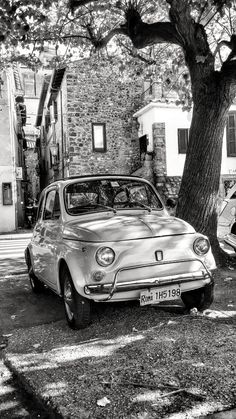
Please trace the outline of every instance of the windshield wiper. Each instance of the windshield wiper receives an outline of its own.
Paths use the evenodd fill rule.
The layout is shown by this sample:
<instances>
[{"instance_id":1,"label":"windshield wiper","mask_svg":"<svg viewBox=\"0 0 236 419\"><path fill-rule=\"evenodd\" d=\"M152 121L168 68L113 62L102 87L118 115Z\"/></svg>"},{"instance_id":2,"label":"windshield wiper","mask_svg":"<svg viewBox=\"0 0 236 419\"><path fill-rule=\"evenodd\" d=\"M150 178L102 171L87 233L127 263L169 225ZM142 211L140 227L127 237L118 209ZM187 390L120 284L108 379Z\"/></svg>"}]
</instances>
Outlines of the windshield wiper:
<instances>
[{"instance_id":1,"label":"windshield wiper","mask_svg":"<svg viewBox=\"0 0 236 419\"><path fill-rule=\"evenodd\" d=\"M115 208L102 204L98 203L92 203L91 201L90 205L95 207L99 206L97 207L103 207L101 208L107 209L112 211L116 214L117 212Z\"/></svg>"},{"instance_id":2,"label":"windshield wiper","mask_svg":"<svg viewBox=\"0 0 236 419\"><path fill-rule=\"evenodd\" d=\"M149 210L147 211L151 213L152 212L152 208L146 205L141 202L137 201L130 201L130 204L133 204L141 206L143 208Z\"/></svg>"}]
</instances>

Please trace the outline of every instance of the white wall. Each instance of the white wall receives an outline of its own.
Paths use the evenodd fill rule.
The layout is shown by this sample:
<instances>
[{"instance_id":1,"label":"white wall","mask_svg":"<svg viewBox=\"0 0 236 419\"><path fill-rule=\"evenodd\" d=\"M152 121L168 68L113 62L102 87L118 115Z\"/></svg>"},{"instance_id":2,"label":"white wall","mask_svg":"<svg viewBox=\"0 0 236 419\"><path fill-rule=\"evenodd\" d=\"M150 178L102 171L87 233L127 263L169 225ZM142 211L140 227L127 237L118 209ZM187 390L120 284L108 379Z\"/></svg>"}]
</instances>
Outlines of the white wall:
<instances>
[{"instance_id":1,"label":"white wall","mask_svg":"<svg viewBox=\"0 0 236 419\"><path fill-rule=\"evenodd\" d=\"M4 74L4 83L2 87L2 94L0 100L0 124L1 128L0 133L0 232L7 232L15 230L16 226L16 205L17 195L16 191L15 158L14 133L13 124L13 105L11 93L11 75L9 71L8 75ZM3 205L2 183L12 183L12 195L13 201L12 205Z\"/></svg>"},{"instance_id":2,"label":"white wall","mask_svg":"<svg viewBox=\"0 0 236 419\"><path fill-rule=\"evenodd\" d=\"M134 117L138 118L141 130L138 135L148 135L149 140L148 151L153 151L153 144L152 127L154 123L165 123L166 137L166 154L167 176L180 176L182 175L185 159L185 154L178 154L178 128L189 128L191 121L191 112L183 111L181 108L174 105L155 102L152 102L134 114ZM222 175L231 174L231 175L236 174L236 157L227 157L226 137L226 133L224 133L222 156L222 162L221 173ZM230 109L236 111L236 105L233 105Z\"/></svg>"},{"instance_id":3,"label":"white wall","mask_svg":"<svg viewBox=\"0 0 236 419\"><path fill-rule=\"evenodd\" d=\"M13 171L11 166L0 166L0 188L1 186L0 195L0 233L13 231L16 227L16 217L15 210L16 212L15 202L16 198L15 184L15 180L13 177ZM11 182L13 190L12 192L13 194L13 204L11 205L3 205L2 184L2 183L6 182Z\"/></svg>"}]
</instances>

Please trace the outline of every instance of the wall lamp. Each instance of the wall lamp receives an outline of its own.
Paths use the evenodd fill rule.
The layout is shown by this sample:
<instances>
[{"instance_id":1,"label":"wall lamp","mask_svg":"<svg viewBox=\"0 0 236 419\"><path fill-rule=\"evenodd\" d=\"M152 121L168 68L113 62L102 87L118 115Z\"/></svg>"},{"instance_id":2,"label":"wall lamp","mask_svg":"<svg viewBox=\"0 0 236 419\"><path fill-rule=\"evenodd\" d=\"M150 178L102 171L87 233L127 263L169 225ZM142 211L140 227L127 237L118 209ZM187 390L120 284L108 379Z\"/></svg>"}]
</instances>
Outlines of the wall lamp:
<instances>
[{"instance_id":1,"label":"wall lamp","mask_svg":"<svg viewBox=\"0 0 236 419\"><path fill-rule=\"evenodd\" d=\"M58 143L52 143L49 147L51 155L52 161L52 166L54 170L57 170L57 167L59 163L58 160L58 149L59 151Z\"/></svg>"}]
</instances>

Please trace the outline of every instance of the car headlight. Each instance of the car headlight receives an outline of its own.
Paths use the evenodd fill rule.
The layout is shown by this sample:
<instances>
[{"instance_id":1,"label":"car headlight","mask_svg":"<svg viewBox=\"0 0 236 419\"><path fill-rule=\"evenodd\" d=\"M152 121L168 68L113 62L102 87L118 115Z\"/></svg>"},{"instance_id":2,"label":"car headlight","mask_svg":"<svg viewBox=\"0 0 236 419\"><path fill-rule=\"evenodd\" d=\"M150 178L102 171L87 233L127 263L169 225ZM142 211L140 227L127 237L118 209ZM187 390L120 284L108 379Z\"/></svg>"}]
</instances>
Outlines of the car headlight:
<instances>
[{"instance_id":1,"label":"car headlight","mask_svg":"<svg viewBox=\"0 0 236 419\"><path fill-rule=\"evenodd\" d=\"M210 244L208 239L203 237L199 237L194 241L193 246L194 251L197 255L201 256L205 255L209 250L210 248Z\"/></svg>"},{"instance_id":2,"label":"car headlight","mask_svg":"<svg viewBox=\"0 0 236 419\"><path fill-rule=\"evenodd\" d=\"M115 254L113 250L111 248L107 247L103 247L99 249L98 250L96 253L96 260L98 264L104 267L112 264L115 258Z\"/></svg>"}]
</instances>

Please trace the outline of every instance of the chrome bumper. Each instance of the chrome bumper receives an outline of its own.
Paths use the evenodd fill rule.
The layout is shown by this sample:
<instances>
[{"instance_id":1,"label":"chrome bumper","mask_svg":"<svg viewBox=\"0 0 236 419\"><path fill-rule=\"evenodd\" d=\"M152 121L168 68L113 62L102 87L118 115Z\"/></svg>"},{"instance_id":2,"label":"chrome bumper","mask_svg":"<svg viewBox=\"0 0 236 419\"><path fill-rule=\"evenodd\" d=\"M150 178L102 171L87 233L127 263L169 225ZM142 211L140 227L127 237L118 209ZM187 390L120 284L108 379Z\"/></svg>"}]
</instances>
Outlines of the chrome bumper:
<instances>
[{"instance_id":1,"label":"chrome bumper","mask_svg":"<svg viewBox=\"0 0 236 419\"><path fill-rule=\"evenodd\" d=\"M158 263L153 263L149 265L138 265L130 267L123 268L117 271L113 283L106 283L90 284L85 286L84 289L85 294L90 295L108 294L108 296L103 299L99 299L99 301L109 301L115 293L119 292L132 291L141 289L150 288L166 285L172 284L176 284L200 280L211 280L208 282L213 282L212 273L208 269L204 263L204 262L198 259L192 259L187 260L183 260L169 261ZM140 267L156 266L166 264L171 264L175 263L186 262L187 261L197 261L201 263L203 268L201 271L197 271L192 273L186 273L174 275L155 277L144 279L132 281L118 282L118 274L122 271L133 269Z\"/></svg>"}]
</instances>

